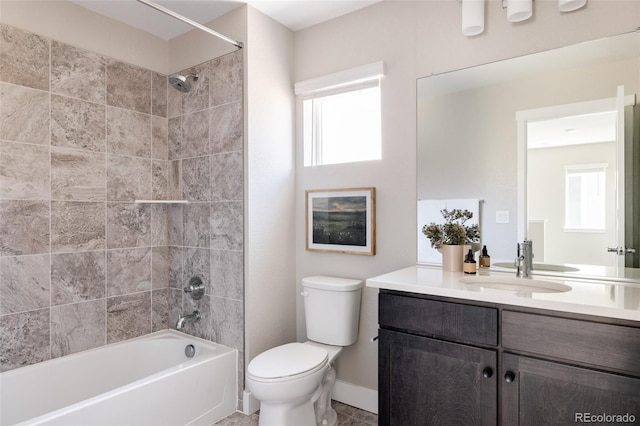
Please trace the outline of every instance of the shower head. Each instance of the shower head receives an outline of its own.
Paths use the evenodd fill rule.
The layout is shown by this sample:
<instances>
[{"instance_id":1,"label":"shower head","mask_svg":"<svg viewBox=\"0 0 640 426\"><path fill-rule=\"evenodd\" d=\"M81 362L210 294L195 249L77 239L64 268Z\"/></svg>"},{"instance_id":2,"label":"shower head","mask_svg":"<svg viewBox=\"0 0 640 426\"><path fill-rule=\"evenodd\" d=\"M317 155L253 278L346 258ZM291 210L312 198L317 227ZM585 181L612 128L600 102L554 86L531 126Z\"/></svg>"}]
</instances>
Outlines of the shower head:
<instances>
[{"instance_id":1,"label":"shower head","mask_svg":"<svg viewBox=\"0 0 640 426\"><path fill-rule=\"evenodd\" d=\"M192 78L194 82L198 80L198 74L190 74L184 75L176 74L171 76L170 76L168 80L171 85L176 89L181 92L189 92L191 88L191 85L187 79Z\"/></svg>"}]
</instances>

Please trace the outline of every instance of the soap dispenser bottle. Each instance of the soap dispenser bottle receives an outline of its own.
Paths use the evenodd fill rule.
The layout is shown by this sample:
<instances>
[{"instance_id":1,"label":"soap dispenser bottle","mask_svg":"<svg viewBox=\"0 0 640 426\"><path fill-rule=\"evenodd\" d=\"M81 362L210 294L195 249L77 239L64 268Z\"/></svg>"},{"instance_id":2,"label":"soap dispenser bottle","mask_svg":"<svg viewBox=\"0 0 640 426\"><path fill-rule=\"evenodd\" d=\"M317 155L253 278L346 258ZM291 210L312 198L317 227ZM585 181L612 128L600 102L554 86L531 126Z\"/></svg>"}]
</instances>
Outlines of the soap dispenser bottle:
<instances>
[{"instance_id":1,"label":"soap dispenser bottle","mask_svg":"<svg viewBox=\"0 0 640 426\"><path fill-rule=\"evenodd\" d=\"M463 266L463 272L466 274L476 274L476 261L475 261L472 249L469 249L468 253L464 261Z\"/></svg>"},{"instance_id":2,"label":"soap dispenser bottle","mask_svg":"<svg viewBox=\"0 0 640 426\"><path fill-rule=\"evenodd\" d=\"M485 244L482 249L482 253L479 258L479 266L481 269L490 267L490 257L488 254L487 249Z\"/></svg>"}]
</instances>

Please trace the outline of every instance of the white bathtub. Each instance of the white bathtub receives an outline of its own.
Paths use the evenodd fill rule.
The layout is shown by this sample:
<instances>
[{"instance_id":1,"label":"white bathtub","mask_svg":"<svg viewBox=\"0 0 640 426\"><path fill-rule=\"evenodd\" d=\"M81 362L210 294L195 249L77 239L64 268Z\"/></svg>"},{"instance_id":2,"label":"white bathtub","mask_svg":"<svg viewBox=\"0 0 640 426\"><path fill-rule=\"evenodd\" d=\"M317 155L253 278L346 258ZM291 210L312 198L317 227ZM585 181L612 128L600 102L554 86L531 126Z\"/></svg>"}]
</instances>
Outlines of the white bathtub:
<instances>
[{"instance_id":1,"label":"white bathtub","mask_svg":"<svg viewBox=\"0 0 640 426\"><path fill-rule=\"evenodd\" d=\"M145 336L5 372L0 374L0 426L19 425L102 426L131 425L139 426L210 425L235 411L237 403L237 351L172 330L165 330ZM190 344L195 347L195 356L189 359L185 354L185 347Z\"/></svg>"}]
</instances>

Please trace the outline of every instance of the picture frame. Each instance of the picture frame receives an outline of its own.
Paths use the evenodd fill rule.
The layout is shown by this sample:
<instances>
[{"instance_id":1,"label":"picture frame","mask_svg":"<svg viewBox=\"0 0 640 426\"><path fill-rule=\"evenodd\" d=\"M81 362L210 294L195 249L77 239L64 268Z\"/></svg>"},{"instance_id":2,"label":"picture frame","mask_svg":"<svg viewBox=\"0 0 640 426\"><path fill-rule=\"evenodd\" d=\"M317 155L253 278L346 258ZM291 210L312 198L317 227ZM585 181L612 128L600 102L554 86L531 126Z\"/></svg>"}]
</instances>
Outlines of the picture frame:
<instances>
[{"instance_id":1,"label":"picture frame","mask_svg":"<svg viewBox=\"0 0 640 426\"><path fill-rule=\"evenodd\" d=\"M309 251L342 253L346 254L375 255L376 246L375 241L375 187L363 187L357 188L307 190L305 194L306 226L306 248Z\"/></svg>"}]
</instances>

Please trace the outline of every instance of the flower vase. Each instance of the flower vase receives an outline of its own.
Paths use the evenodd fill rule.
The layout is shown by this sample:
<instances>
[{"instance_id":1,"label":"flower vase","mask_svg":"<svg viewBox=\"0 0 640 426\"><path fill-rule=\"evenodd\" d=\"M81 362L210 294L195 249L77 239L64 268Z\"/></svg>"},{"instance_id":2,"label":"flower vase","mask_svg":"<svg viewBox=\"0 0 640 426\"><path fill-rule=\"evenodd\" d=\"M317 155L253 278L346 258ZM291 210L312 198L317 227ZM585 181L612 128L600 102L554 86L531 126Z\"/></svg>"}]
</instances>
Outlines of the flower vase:
<instances>
[{"instance_id":1,"label":"flower vase","mask_svg":"<svg viewBox=\"0 0 640 426\"><path fill-rule=\"evenodd\" d=\"M442 255L442 267L443 271L460 272L463 270L463 265L465 253L465 245L442 245L437 249Z\"/></svg>"}]
</instances>

